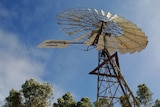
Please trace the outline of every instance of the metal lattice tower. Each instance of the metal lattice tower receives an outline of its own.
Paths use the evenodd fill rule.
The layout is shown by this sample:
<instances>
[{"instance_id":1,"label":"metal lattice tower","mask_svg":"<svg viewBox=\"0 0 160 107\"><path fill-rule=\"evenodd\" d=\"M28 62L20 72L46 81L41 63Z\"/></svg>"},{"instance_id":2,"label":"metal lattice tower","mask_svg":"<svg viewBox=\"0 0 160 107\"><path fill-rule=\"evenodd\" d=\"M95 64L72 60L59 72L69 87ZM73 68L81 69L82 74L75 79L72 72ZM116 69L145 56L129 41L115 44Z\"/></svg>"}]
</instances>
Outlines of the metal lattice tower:
<instances>
[{"instance_id":1,"label":"metal lattice tower","mask_svg":"<svg viewBox=\"0 0 160 107\"><path fill-rule=\"evenodd\" d=\"M140 107L139 103L135 97L134 96L131 90L124 79L124 78L121 73L119 65L118 57L117 52L112 55L109 54L107 50L102 50L104 51L99 51L98 58L98 66L88 74L93 74L97 76L97 101L98 101L105 98L105 99L109 100L108 103L107 107L112 107L114 104L122 102L120 103L122 103L126 106L124 107ZM98 107L98 105L96 106Z\"/></svg>"},{"instance_id":2,"label":"metal lattice tower","mask_svg":"<svg viewBox=\"0 0 160 107\"><path fill-rule=\"evenodd\" d=\"M136 25L125 19L116 15L112 15L110 12L106 13L103 10L99 11L96 9L73 8L73 9L66 10L57 15L58 19L58 24L61 25L63 30L69 35L77 36L74 41L66 40L46 40L41 44L37 47L44 48L64 48L71 44L84 44L88 47L96 48L98 51L98 66L88 74L97 75L97 101L96 107L99 107L100 105L98 102L105 103L106 107L112 107L121 103L125 107L140 107L139 103L133 94L127 83L124 78L120 70L117 51L122 54L129 53L139 52L146 47L148 42L147 38L144 33Z\"/></svg>"}]
</instances>

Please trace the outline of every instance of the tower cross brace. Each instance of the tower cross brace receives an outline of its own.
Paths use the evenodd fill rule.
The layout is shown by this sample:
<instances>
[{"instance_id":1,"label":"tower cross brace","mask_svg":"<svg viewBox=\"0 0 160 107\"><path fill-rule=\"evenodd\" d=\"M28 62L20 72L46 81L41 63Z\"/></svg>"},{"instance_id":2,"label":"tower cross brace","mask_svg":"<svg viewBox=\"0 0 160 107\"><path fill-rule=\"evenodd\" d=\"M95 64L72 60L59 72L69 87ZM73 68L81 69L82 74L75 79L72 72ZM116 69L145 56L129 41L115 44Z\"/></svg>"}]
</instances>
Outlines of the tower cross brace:
<instances>
[{"instance_id":1,"label":"tower cross brace","mask_svg":"<svg viewBox=\"0 0 160 107\"><path fill-rule=\"evenodd\" d=\"M103 49L105 50L99 51L98 58L98 65L95 69L88 73L91 74L97 75L97 101L104 100L105 98L108 102L107 103L107 107L112 107L118 103L120 103L125 107L140 107L139 103L133 94L133 93L129 87L127 83L121 73L119 65L118 57L117 52L111 55L110 54L107 50L108 49ZM98 102L96 106L97 107L99 107Z\"/></svg>"}]
</instances>

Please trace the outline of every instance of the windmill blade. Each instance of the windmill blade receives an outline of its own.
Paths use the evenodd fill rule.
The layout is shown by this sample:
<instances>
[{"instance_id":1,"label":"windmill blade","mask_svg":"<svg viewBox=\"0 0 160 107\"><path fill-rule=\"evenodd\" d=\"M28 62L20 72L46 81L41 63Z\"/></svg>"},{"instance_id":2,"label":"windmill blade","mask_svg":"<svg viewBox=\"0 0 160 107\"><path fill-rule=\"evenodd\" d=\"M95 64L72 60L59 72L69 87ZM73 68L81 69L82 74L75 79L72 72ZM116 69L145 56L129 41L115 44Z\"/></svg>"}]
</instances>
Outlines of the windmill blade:
<instances>
[{"instance_id":1,"label":"windmill blade","mask_svg":"<svg viewBox=\"0 0 160 107\"><path fill-rule=\"evenodd\" d=\"M109 11L106 16L107 16L108 20L109 19L113 16L112 15Z\"/></svg>"},{"instance_id":2,"label":"windmill blade","mask_svg":"<svg viewBox=\"0 0 160 107\"><path fill-rule=\"evenodd\" d=\"M129 29L123 28L123 31L126 32L131 33L129 34L134 34L135 35L144 37L146 35L140 30L142 29L130 29L132 28Z\"/></svg>"},{"instance_id":3,"label":"windmill blade","mask_svg":"<svg viewBox=\"0 0 160 107\"><path fill-rule=\"evenodd\" d=\"M98 33L92 33L92 34L88 39L88 40L84 42L86 43L83 43L87 46L91 46L93 44Z\"/></svg>"},{"instance_id":4,"label":"windmill blade","mask_svg":"<svg viewBox=\"0 0 160 107\"><path fill-rule=\"evenodd\" d=\"M37 46L39 48L65 48L70 44L83 44L79 42L76 42L68 40L45 40L45 41Z\"/></svg>"},{"instance_id":5,"label":"windmill blade","mask_svg":"<svg viewBox=\"0 0 160 107\"><path fill-rule=\"evenodd\" d=\"M114 44L120 53L123 54L127 52L127 48L126 47L122 42L122 40L121 42L118 38L114 37L111 37L112 40Z\"/></svg>"},{"instance_id":6,"label":"windmill blade","mask_svg":"<svg viewBox=\"0 0 160 107\"><path fill-rule=\"evenodd\" d=\"M116 52L116 48L114 46L112 41L109 36L105 36L105 44L106 48L110 53L115 52Z\"/></svg>"},{"instance_id":7,"label":"windmill blade","mask_svg":"<svg viewBox=\"0 0 160 107\"><path fill-rule=\"evenodd\" d=\"M124 36L119 36L121 37L118 37L123 43L126 47L128 52L131 53L135 52L135 50L139 52L140 51L142 50L141 45L135 41L131 39Z\"/></svg>"},{"instance_id":8,"label":"windmill blade","mask_svg":"<svg viewBox=\"0 0 160 107\"><path fill-rule=\"evenodd\" d=\"M96 9L93 10L98 14L99 14L98 10Z\"/></svg>"},{"instance_id":9,"label":"windmill blade","mask_svg":"<svg viewBox=\"0 0 160 107\"><path fill-rule=\"evenodd\" d=\"M116 15L113 16L109 19L112 21L119 22L118 18L119 19L120 18Z\"/></svg>"},{"instance_id":10,"label":"windmill blade","mask_svg":"<svg viewBox=\"0 0 160 107\"><path fill-rule=\"evenodd\" d=\"M132 29L139 29L141 28L136 28L138 27L134 24L132 24L128 21L124 21L126 22L123 21L121 22L117 22L121 27L127 29L125 28Z\"/></svg>"},{"instance_id":11,"label":"windmill blade","mask_svg":"<svg viewBox=\"0 0 160 107\"><path fill-rule=\"evenodd\" d=\"M100 35L98 40L97 49L98 50L103 50L104 48L104 35Z\"/></svg>"},{"instance_id":12,"label":"windmill blade","mask_svg":"<svg viewBox=\"0 0 160 107\"><path fill-rule=\"evenodd\" d=\"M82 35L75 39L76 40L80 41L81 40L87 37L88 36L90 36L90 33L85 33L87 34Z\"/></svg>"},{"instance_id":13,"label":"windmill blade","mask_svg":"<svg viewBox=\"0 0 160 107\"><path fill-rule=\"evenodd\" d=\"M101 12L102 16L105 16L105 13L102 9Z\"/></svg>"},{"instance_id":14,"label":"windmill blade","mask_svg":"<svg viewBox=\"0 0 160 107\"><path fill-rule=\"evenodd\" d=\"M147 41L146 42L147 38L146 36L141 36L130 33L126 32L122 35L123 36L127 38L131 40L129 41L133 41L140 45L143 50L146 46L148 42ZM122 38L123 37L121 37L121 38Z\"/></svg>"}]
</instances>

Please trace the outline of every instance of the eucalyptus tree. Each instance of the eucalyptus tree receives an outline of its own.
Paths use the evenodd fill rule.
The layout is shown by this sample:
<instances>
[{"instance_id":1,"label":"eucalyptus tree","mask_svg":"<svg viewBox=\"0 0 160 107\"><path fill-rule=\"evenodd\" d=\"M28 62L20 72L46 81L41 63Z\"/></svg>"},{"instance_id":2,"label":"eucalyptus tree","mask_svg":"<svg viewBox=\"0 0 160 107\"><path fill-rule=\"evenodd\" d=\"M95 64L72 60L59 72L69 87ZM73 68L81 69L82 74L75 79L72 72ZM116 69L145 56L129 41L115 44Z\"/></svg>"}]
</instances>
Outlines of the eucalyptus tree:
<instances>
[{"instance_id":1,"label":"eucalyptus tree","mask_svg":"<svg viewBox=\"0 0 160 107\"><path fill-rule=\"evenodd\" d=\"M138 101L139 99L140 104L144 106L144 107L148 107L151 106L152 102L152 93L149 89L145 84L140 84L139 86L138 84L137 97Z\"/></svg>"},{"instance_id":2,"label":"eucalyptus tree","mask_svg":"<svg viewBox=\"0 0 160 107\"><path fill-rule=\"evenodd\" d=\"M154 106L152 107L160 107L160 100L158 98L155 102Z\"/></svg>"},{"instance_id":3,"label":"eucalyptus tree","mask_svg":"<svg viewBox=\"0 0 160 107\"><path fill-rule=\"evenodd\" d=\"M12 107L46 107L50 105L50 101L52 97L52 86L50 84L46 83L41 83L37 81L34 79L29 79L31 80L26 80L24 84L22 84L22 89L19 91L12 89L9 94L9 95L6 99L6 104L3 106Z\"/></svg>"},{"instance_id":4,"label":"eucalyptus tree","mask_svg":"<svg viewBox=\"0 0 160 107\"><path fill-rule=\"evenodd\" d=\"M22 102L22 97L20 91L18 91L14 89L10 90L8 98L7 96L5 100L6 102L4 106L5 107L23 107L24 106Z\"/></svg>"},{"instance_id":5,"label":"eucalyptus tree","mask_svg":"<svg viewBox=\"0 0 160 107\"><path fill-rule=\"evenodd\" d=\"M62 97L57 99L57 103L55 103L54 102L53 107L76 107L76 102L73 98L70 92L67 92L67 93L62 96Z\"/></svg>"},{"instance_id":6,"label":"eucalyptus tree","mask_svg":"<svg viewBox=\"0 0 160 107\"><path fill-rule=\"evenodd\" d=\"M99 100L94 103L95 107L113 107L113 103L111 102L109 98L100 98Z\"/></svg>"},{"instance_id":7,"label":"eucalyptus tree","mask_svg":"<svg viewBox=\"0 0 160 107\"><path fill-rule=\"evenodd\" d=\"M89 98L85 97L84 97L80 100L82 101L77 102L77 106L75 107L93 107L93 106Z\"/></svg>"},{"instance_id":8,"label":"eucalyptus tree","mask_svg":"<svg viewBox=\"0 0 160 107\"><path fill-rule=\"evenodd\" d=\"M121 96L120 99L120 103L122 107L132 107L131 102L127 100L129 100L129 96L127 95L123 95L125 96Z\"/></svg>"},{"instance_id":9,"label":"eucalyptus tree","mask_svg":"<svg viewBox=\"0 0 160 107\"><path fill-rule=\"evenodd\" d=\"M62 97L61 97L57 99L57 103L55 103L54 102L53 107L93 107L92 103L89 98L85 97L81 98L81 100L77 102L73 99L73 97L70 92L65 93Z\"/></svg>"},{"instance_id":10,"label":"eucalyptus tree","mask_svg":"<svg viewBox=\"0 0 160 107\"><path fill-rule=\"evenodd\" d=\"M26 82L22 85L22 89L21 92L23 93L25 101L25 105L28 107L44 107L48 106L49 102L50 98L51 100L52 94L52 88L50 84L46 83L41 83L37 81L34 79L29 79L31 80L26 80Z\"/></svg>"}]
</instances>

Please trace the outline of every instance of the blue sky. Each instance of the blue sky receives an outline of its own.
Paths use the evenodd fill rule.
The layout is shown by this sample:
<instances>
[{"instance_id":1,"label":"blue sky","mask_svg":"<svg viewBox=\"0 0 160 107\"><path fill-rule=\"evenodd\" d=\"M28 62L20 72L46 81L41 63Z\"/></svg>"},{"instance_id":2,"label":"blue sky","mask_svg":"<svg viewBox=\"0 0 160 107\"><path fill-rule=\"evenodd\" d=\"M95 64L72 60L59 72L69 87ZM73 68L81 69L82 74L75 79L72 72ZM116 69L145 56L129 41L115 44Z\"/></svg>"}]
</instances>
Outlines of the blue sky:
<instances>
[{"instance_id":1,"label":"blue sky","mask_svg":"<svg viewBox=\"0 0 160 107\"><path fill-rule=\"evenodd\" d=\"M158 11L160 8L159 6L160 2L159 0L144 0L146 1L138 0L131 1L125 0L13 0L0 0L0 85L0 104L3 104L5 97L9 94L9 90L13 88L19 90L26 79L34 78L40 81L45 82L50 82L53 86L55 99L61 96L66 92L70 91L77 100L85 96L89 97L94 102L96 98L96 76L89 75L88 73L97 66L97 50L83 51L81 46L73 45L65 49L40 49L36 47L40 43L47 39L59 39L57 40L71 39L60 28L56 21L56 15L63 10L70 8L78 7L91 8L101 9L107 12L110 12L126 18L131 21L139 27L145 32L148 37L149 42L146 48L139 53L129 54L119 54L119 59L122 72L128 84L133 91L135 93L139 84L145 83L150 89L153 93L153 99L160 99L160 86L159 79L160 73L159 69L160 59L160 51L159 47L160 45L159 39L160 41L160 29L159 19L160 21L160 15Z\"/></svg>"}]
</instances>

